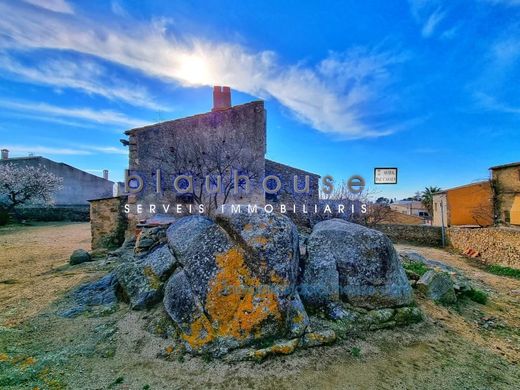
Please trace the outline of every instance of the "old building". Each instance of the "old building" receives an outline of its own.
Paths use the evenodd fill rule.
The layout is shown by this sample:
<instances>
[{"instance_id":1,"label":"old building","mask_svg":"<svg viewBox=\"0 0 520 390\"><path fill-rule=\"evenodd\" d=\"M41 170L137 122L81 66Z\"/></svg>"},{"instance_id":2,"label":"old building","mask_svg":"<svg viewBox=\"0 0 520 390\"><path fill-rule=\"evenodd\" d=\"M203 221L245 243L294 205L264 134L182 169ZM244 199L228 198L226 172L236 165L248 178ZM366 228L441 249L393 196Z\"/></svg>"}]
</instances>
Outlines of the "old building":
<instances>
[{"instance_id":1,"label":"old building","mask_svg":"<svg viewBox=\"0 0 520 390\"><path fill-rule=\"evenodd\" d=\"M47 220L88 220L89 216L89 199L113 196L113 191L114 183L108 180L108 171L104 172L104 178L86 172L66 164L53 161L44 157L38 156L21 157L9 158L9 152L6 148L1 151L2 156L0 164L12 164L18 166L23 166L40 167L50 172L63 179L62 189L58 191L54 196L54 204L52 207L32 206L26 206L17 210L23 216L30 219Z\"/></svg>"},{"instance_id":2,"label":"old building","mask_svg":"<svg viewBox=\"0 0 520 390\"><path fill-rule=\"evenodd\" d=\"M213 87L213 107L210 112L154 124L125 131L128 138L121 141L129 150L128 186L126 196L130 207L128 229L133 229L137 222L161 213L167 214L176 213L176 205L192 205L205 204L206 208L226 203L239 204L273 205L273 211L280 211L275 207L282 204L287 207L287 215L299 223L307 223L311 217L303 211L302 206L314 207L318 202L319 175L265 159L266 149L266 129L267 117L263 100L231 106L231 90L227 87ZM114 211L120 207L120 201L107 199L91 202L91 220L98 220L107 209L103 203L112 203ZM104 241L99 236L108 235L120 227L93 224L93 244ZM212 197L207 195L206 186L218 193ZM164 208L167 204L171 207L167 212ZM194 178L191 185L187 177ZM137 205L143 205L139 211ZM150 205L156 206L152 211ZM221 182L216 181L221 176Z\"/></svg>"},{"instance_id":3,"label":"old building","mask_svg":"<svg viewBox=\"0 0 520 390\"><path fill-rule=\"evenodd\" d=\"M266 149L266 112L263 101L257 101L235 106L231 106L231 90L227 87L215 87L213 93L213 107L211 112L159 123L126 131L129 140L122 140L123 144L129 146L129 177L137 176L142 182L142 187L134 196L136 203L153 204L191 203L196 196L196 203L204 203L201 193L207 192L203 178L221 176L220 192L216 203L248 203L262 205L267 201L271 203L316 203L318 199L318 175L265 159ZM186 194L182 193L182 182L175 179L181 176L192 176L194 189L189 192L185 182ZM309 176L309 192L299 193L300 189L305 189L305 176ZM233 177L233 172L242 178L236 187ZM278 184L282 186L274 193L265 193L264 189L275 190ZM216 191L219 186L212 182L210 187ZM298 176L297 181L297 191L294 186L294 176Z\"/></svg>"},{"instance_id":4,"label":"old building","mask_svg":"<svg viewBox=\"0 0 520 390\"><path fill-rule=\"evenodd\" d=\"M396 212L412 216L416 216L418 217L425 218L429 216L428 211L421 201L415 200L403 200L390 204L390 208Z\"/></svg>"},{"instance_id":5,"label":"old building","mask_svg":"<svg viewBox=\"0 0 520 390\"><path fill-rule=\"evenodd\" d=\"M494 192L494 200L496 223L515 225L520 225L520 162L491 167L491 176Z\"/></svg>"},{"instance_id":6,"label":"old building","mask_svg":"<svg viewBox=\"0 0 520 390\"><path fill-rule=\"evenodd\" d=\"M489 226L493 224L493 197L491 185L489 181L482 181L448 189L440 192L433 196L433 226L466 226Z\"/></svg>"}]
</instances>

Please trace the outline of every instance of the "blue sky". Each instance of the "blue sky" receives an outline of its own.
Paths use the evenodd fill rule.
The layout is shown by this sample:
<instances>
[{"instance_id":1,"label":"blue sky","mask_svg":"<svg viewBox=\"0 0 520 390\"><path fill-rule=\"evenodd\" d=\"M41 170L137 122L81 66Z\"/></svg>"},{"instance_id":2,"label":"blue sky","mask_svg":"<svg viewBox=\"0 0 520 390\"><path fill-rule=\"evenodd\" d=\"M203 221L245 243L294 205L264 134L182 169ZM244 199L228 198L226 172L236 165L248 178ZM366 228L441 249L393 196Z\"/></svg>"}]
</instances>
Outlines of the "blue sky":
<instances>
[{"instance_id":1,"label":"blue sky","mask_svg":"<svg viewBox=\"0 0 520 390\"><path fill-rule=\"evenodd\" d=\"M105 1L28 0L0 2L0 147L9 147L12 156L41 155L99 174L109 168L112 179L121 179L127 163L126 149L119 143L125 129L208 111L211 107L211 85L229 85L233 90L233 104L264 98L268 112L268 158L324 175L330 174L339 180L359 173L372 183L374 167L393 166L400 168L398 186L372 186L380 195L402 198L430 184L445 188L487 178L489 166L520 160L520 0L303 1Z\"/></svg>"}]
</instances>

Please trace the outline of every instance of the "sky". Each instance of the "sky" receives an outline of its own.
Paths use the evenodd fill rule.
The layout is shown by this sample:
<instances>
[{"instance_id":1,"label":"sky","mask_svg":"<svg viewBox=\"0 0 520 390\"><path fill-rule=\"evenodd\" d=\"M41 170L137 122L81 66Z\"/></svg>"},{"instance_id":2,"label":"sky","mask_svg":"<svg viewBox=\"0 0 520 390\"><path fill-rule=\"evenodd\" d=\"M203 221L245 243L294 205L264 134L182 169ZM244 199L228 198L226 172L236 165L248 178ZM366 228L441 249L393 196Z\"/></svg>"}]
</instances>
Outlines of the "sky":
<instances>
[{"instance_id":1,"label":"sky","mask_svg":"<svg viewBox=\"0 0 520 390\"><path fill-rule=\"evenodd\" d=\"M128 162L127 150L120 142L126 129L209 111L212 105L212 85L230 85L233 105L263 99L267 110L267 158L339 180L361 174L376 195L402 199L429 185L447 188L489 178L488 167L520 160L520 0L301 1L143 1L0 0L0 147L9 149L11 156L41 155L102 176L102 169L109 169L111 179L121 180ZM398 167L398 185L372 185L374 167Z\"/></svg>"}]
</instances>

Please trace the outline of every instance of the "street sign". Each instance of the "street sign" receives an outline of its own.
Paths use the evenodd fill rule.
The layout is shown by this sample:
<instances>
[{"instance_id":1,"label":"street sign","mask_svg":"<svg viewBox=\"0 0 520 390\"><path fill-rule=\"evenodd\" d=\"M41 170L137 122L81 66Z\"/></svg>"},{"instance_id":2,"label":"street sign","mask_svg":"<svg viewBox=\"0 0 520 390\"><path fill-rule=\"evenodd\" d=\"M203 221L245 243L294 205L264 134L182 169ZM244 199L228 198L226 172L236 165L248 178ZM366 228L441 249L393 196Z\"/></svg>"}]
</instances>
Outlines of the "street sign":
<instances>
[{"instance_id":1,"label":"street sign","mask_svg":"<svg viewBox=\"0 0 520 390\"><path fill-rule=\"evenodd\" d=\"M374 184L397 184L397 182L398 168L374 168Z\"/></svg>"}]
</instances>

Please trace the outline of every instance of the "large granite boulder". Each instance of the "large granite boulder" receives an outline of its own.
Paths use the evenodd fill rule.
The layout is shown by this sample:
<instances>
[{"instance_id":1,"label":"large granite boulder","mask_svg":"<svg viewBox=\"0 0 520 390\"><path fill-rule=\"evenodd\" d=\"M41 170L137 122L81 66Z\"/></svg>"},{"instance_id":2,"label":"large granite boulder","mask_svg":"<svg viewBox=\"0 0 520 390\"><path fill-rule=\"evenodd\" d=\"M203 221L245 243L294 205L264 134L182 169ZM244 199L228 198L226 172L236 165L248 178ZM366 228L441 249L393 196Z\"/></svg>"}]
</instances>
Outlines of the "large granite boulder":
<instances>
[{"instance_id":1,"label":"large granite boulder","mask_svg":"<svg viewBox=\"0 0 520 390\"><path fill-rule=\"evenodd\" d=\"M129 302L132 309L139 310L151 307L155 303L160 302L163 297L164 285L176 267L177 262L167 245L163 245L141 258L132 258L118 266L115 271L116 277L122 292Z\"/></svg>"},{"instance_id":2,"label":"large granite boulder","mask_svg":"<svg viewBox=\"0 0 520 390\"><path fill-rule=\"evenodd\" d=\"M165 309L178 326L187 349L193 352L208 351L215 354L223 354L229 350L267 339L302 333L308 320L295 288L298 269L298 237L294 224L285 216L265 213L251 214L225 212L217 217L218 223L201 216L190 216L180 219L167 230L168 243L180 267L167 283L164 296Z\"/></svg>"},{"instance_id":3,"label":"large granite boulder","mask_svg":"<svg viewBox=\"0 0 520 390\"><path fill-rule=\"evenodd\" d=\"M443 271L429 270L418 280L416 285L418 290L424 294L428 298L440 303L448 304L455 303L457 299L454 288L454 284L449 274Z\"/></svg>"},{"instance_id":4,"label":"large granite boulder","mask_svg":"<svg viewBox=\"0 0 520 390\"><path fill-rule=\"evenodd\" d=\"M307 256L305 260L302 280L299 290L305 305L317 308L332 307L339 301L345 301L355 306L371 309L390 307L403 306L410 304L413 299L412 291L397 254L390 240L383 234L377 231L339 219L332 219L317 223L307 241Z\"/></svg>"}]
</instances>

